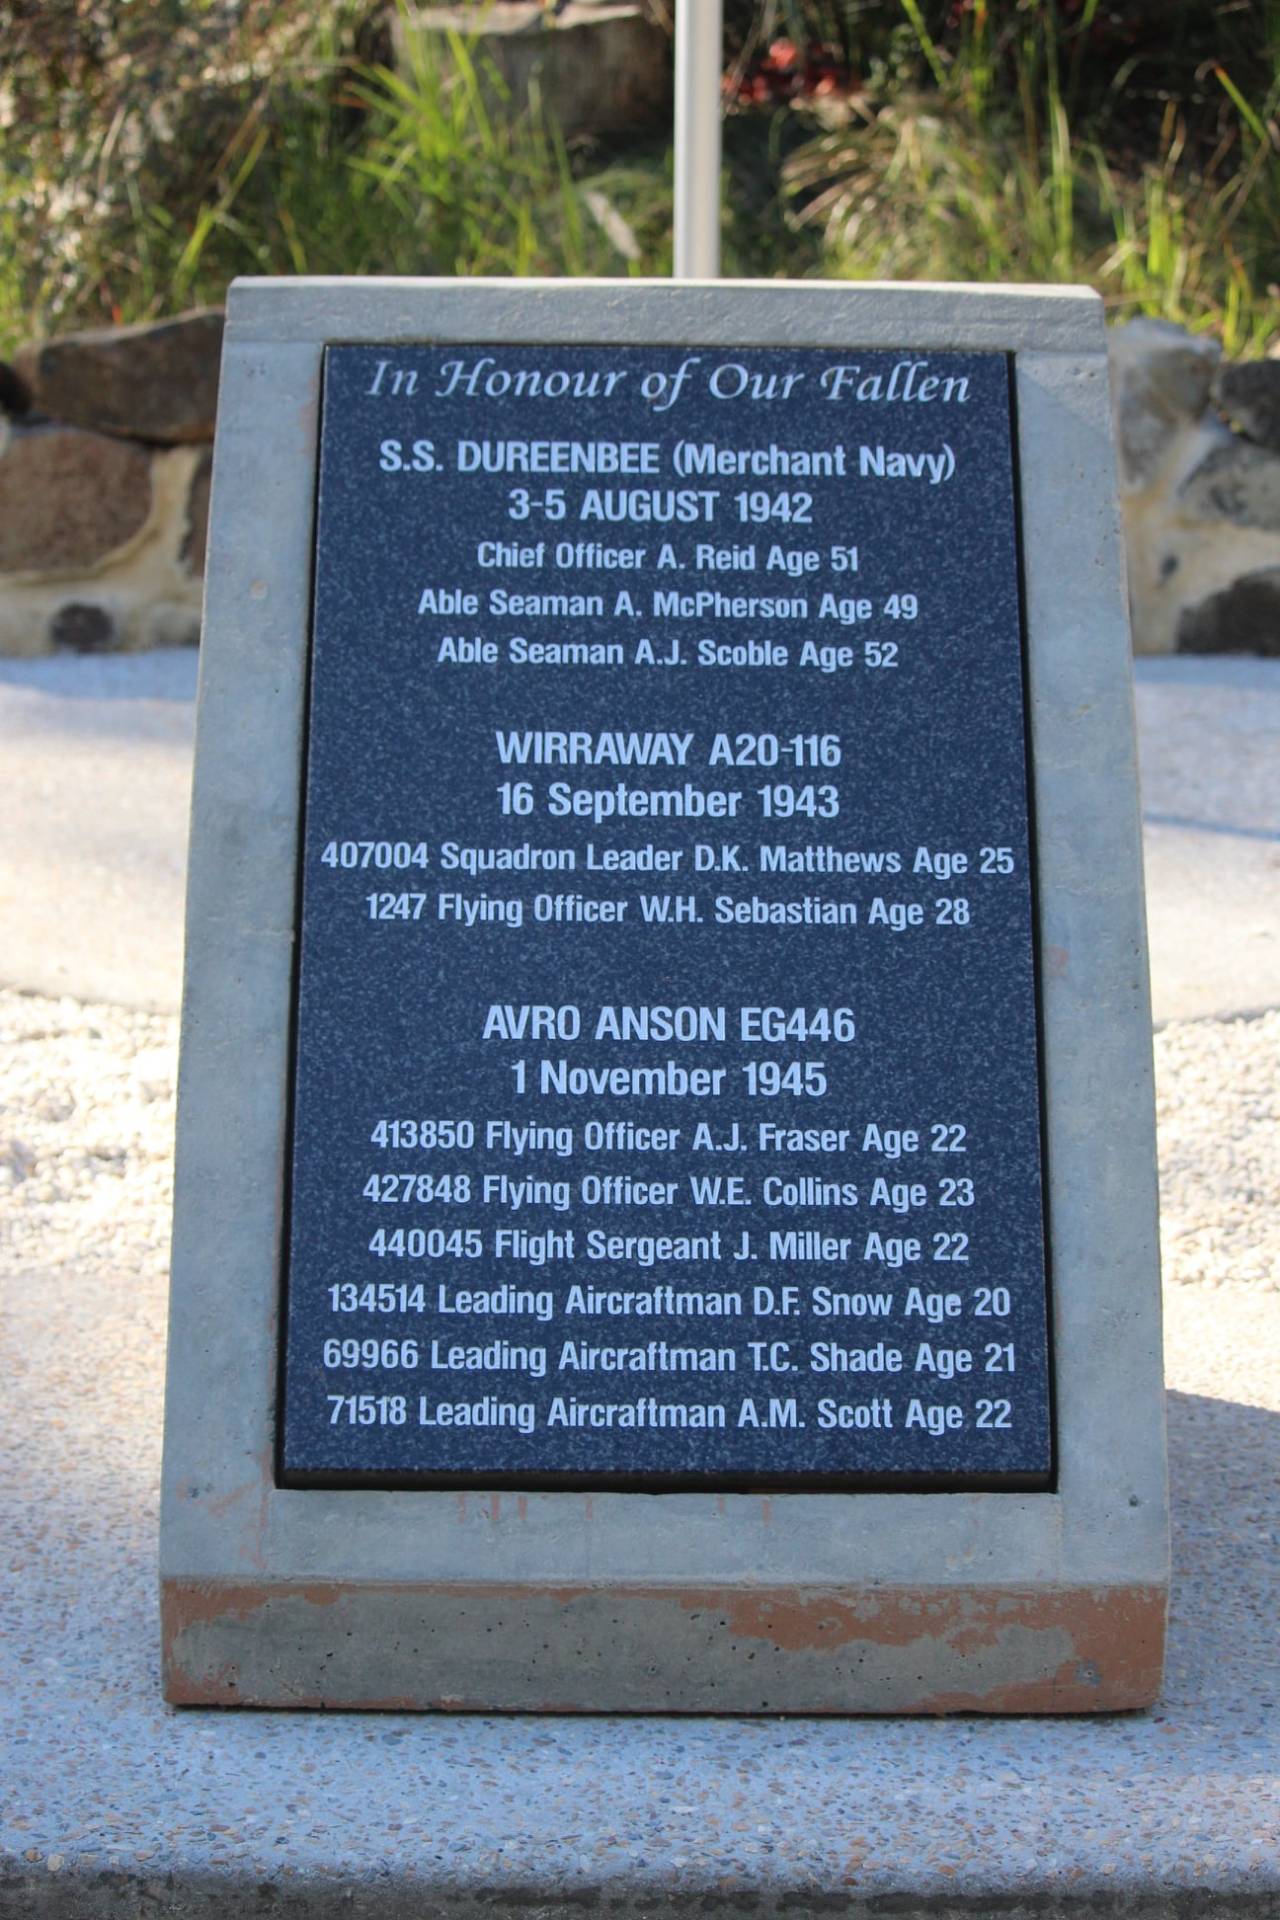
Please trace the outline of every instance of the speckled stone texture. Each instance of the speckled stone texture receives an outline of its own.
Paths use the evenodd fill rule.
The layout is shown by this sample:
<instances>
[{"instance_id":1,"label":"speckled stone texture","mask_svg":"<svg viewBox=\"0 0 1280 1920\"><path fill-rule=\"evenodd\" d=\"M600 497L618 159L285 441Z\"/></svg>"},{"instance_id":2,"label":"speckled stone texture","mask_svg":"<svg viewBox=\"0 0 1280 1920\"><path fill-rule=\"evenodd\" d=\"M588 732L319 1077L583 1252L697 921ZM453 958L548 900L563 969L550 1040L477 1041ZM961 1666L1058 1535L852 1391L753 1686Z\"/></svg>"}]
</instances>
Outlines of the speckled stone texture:
<instances>
[{"instance_id":1,"label":"speckled stone texture","mask_svg":"<svg viewBox=\"0 0 1280 1920\"><path fill-rule=\"evenodd\" d=\"M278 1913L395 1916L492 1912L979 1914L1271 1915L1280 1910L1280 1695L1274 1612L1280 1563L1280 1375L1275 1292L1237 1284L1171 1287L1166 1300L1175 1537L1172 1621L1164 1702L1150 1714L1073 1720L716 1720L229 1713L169 1709L160 1701L155 1579L165 1255L155 1202L124 1213L93 1185L74 1236L11 1246L1 1357L7 1386L0 1460L0 1530L7 1573L0 1601L0 1911L27 1919ZM167 1112L155 1050L172 1046L172 1023L151 1019L142 1078ZM88 1043L102 1045L102 1010L74 1009ZM103 1058L104 1089L127 1086L119 1063ZM29 1001L34 1024L49 1026L54 1003Z\"/></svg>"},{"instance_id":2,"label":"speckled stone texture","mask_svg":"<svg viewBox=\"0 0 1280 1920\"><path fill-rule=\"evenodd\" d=\"M289 1487L404 1474L422 1485L755 1488L858 1484L1049 1487L1052 1473L1045 1238L1010 361L992 352L929 355L936 390L966 396L926 429L964 480L916 488L849 472L804 496L801 546L718 532L719 547L637 519L626 569L538 567L501 576L531 602L569 587L598 601L599 621L565 623L525 606L521 646L609 638L613 668L467 668L445 660L437 627L409 616L426 584L490 599L477 528L510 534L508 476L451 470L446 504L429 480L369 470L369 413L407 438L484 435L523 431L501 399L435 400L471 356L459 347L396 349L418 390L385 418L369 393L387 373L384 347L348 345L326 349L303 838L280 1475ZM977 1370L992 1321L955 1323L975 1345L972 1376L844 1379L787 1362L785 1381L752 1368L756 1344L785 1333L794 1355L854 1334L797 1291L783 1327L749 1283L833 1279L775 1253L776 1229L818 1226L856 1250L886 1219L931 1254L958 1223L976 1266L900 1268L901 1281L979 1281L1011 1298L999 1335L1017 1364L996 1381ZM370 1150L368 1114L413 1112L428 1088L432 1112L472 1116L479 1141L512 1120L570 1123L566 1151L451 1161L475 1210L443 1216L481 1231L490 1259L397 1276L528 1292L535 1272L498 1254L504 1227L565 1229L578 1257L535 1270L546 1308L335 1318L333 1285L387 1280L392 1264L369 1257L371 1227L394 1230L388 1208L371 1214L362 1163L402 1173L429 1163ZM642 392L655 367L674 392L689 364L684 347L592 347L491 348L484 364L593 389L543 407L537 433L653 450L653 473L678 476L681 448L760 443L776 431L749 398L717 399L712 377L661 415ZM778 1116L749 1093L744 1008L793 1005L845 1009L855 1043L810 1039L831 1104L791 1103L786 1122L909 1114L965 1120L964 1160L869 1155L859 1121L792 1163L756 1144L758 1123ZM798 605L773 559L841 551L853 528L860 543L859 595L930 575L930 593L890 674L797 668L804 641L852 638L849 628L746 614L745 581L780 605ZM371 924L368 871L336 869L335 822L362 822L362 834L430 821L441 839L525 841L573 864L570 874L492 874L465 894L412 869L418 924ZM677 1051L677 1074L701 1067L710 1102L653 1094L512 1102L512 1059L522 1051L622 1077L675 1056L599 1031L619 1010L669 1000L720 1013L719 1043ZM610 808L596 820L553 814L538 760L514 765L538 811L521 827L495 816L496 742L535 753L566 724L671 753L672 766L573 774L557 784ZM781 826L759 816L758 775L734 779L713 756L747 727L786 743L838 727L847 779L816 791L832 816ZM607 620L618 592L634 610L728 583L715 634L756 664L639 667L631 631ZM820 448L831 435L830 352L733 347L727 386L786 384L790 445ZM378 1368L340 1377L321 1358L334 1334L477 1341L503 1356L478 1375ZM674 901L601 881L592 859L658 842L700 924L650 926L643 912ZM835 847L902 848L900 875L866 885L762 868L767 852ZM588 1377L559 1355L633 1351L654 1331L712 1362L702 1371ZM581 1043L502 1046L485 1011L510 1000L571 1006ZM924 840L973 851L974 933L940 926L939 878L918 870ZM640 1290L654 1279L708 1303L646 1319L619 1305L581 1318L566 1304L570 1282ZM659 1273L587 1254L591 1229L658 1228L713 1252L669 1256ZM974 1210L887 1215L889 1184L907 1173L963 1173ZM658 1157L591 1155L581 1128L597 1112L637 1127L684 1123ZM926 1328L904 1284L874 1319L874 1337L908 1367ZM730 820L614 818L619 793L729 802ZM401 1424L335 1420L334 1392L410 1393ZM859 349L859 377L889 391L912 372L909 358ZM571 1424L604 1400L655 1409L624 1428ZM883 1257L834 1274L834 1285L878 1290L895 1276ZM640 644L703 653L702 627L675 621ZM622 1174L649 1199L595 1205L586 1189ZM891 930L880 889L920 917L919 934ZM976 878L985 842L1005 847L1006 879ZM983 1396L1000 1391L1006 1427L981 1423ZM788 926L733 923L732 911L795 916ZM550 900L609 919L540 919ZM501 906L498 928L444 909ZM809 909L855 917L853 926L804 922ZM736 564L732 576L704 571L708 551ZM696 861L740 862L710 883ZM794 1196L780 1213L767 1176Z\"/></svg>"}]
</instances>

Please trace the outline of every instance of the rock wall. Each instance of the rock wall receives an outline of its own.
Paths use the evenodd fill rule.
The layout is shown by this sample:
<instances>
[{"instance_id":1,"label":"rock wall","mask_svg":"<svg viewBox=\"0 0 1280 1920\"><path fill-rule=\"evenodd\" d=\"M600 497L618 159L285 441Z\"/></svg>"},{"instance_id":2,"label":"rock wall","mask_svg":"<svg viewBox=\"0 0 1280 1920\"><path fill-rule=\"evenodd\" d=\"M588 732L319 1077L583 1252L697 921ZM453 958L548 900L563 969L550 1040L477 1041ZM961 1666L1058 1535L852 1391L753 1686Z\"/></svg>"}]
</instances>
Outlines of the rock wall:
<instances>
[{"instance_id":1,"label":"rock wall","mask_svg":"<svg viewBox=\"0 0 1280 1920\"><path fill-rule=\"evenodd\" d=\"M24 348L0 373L0 655L36 655L62 650L136 649L198 642L222 314L211 308L148 326L78 334ZM1215 343L1164 322L1143 319L1112 332L1112 371L1135 652L1147 654L1234 651L1280 656L1280 359L1225 364Z\"/></svg>"},{"instance_id":2,"label":"rock wall","mask_svg":"<svg viewBox=\"0 0 1280 1920\"><path fill-rule=\"evenodd\" d=\"M1228 651L1280 655L1280 359L1223 364L1217 344L1165 322L1142 319L1112 333L1111 362L1135 652L1149 654Z\"/></svg>"},{"instance_id":3,"label":"rock wall","mask_svg":"<svg viewBox=\"0 0 1280 1920\"><path fill-rule=\"evenodd\" d=\"M407 69L424 53L449 65L453 58L452 36L463 37L494 112L502 114L524 106L535 86L546 119L566 138L606 136L669 122L673 87L670 14L660 0L562 0L554 7L541 0L488 0L481 10L455 0L451 4L401 5L388 14L392 64Z\"/></svg>"},{"instance_id":4,"label":"rock wall","mask_svg":"<svg viewBox=\"0 0 1280 1920\"><path fill-rule=\"evenodd\" d=\"M38 655L63 650L127 650L196 643L199 638L211 456L222 329L222 311L209 308L154 325L76 334L24 348L0 379L0 655Z\"/></svg>"}]
</instances>

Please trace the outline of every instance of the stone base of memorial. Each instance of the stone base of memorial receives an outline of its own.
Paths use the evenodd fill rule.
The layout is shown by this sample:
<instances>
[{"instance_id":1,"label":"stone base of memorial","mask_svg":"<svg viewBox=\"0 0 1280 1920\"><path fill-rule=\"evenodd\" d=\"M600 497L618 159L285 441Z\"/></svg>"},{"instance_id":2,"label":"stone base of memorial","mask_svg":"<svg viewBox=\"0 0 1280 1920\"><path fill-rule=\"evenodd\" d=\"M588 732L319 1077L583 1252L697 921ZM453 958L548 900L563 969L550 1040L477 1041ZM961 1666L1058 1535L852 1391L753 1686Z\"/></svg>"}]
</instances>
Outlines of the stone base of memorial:
<instances>
[{"instance_id":1,"label":"stone base of memorial","mask_svg":"<svg viewBox=\"0 0 1280 1920\"><path fill-rule=\"evenodd\" d=\"M215 454L188 907L162 1546L165 1694L175 1704L682 1712L1095 1712L1149 1705L1160 1687L1168 1580L1150 1027L1125 603L1100 304L1076 288L241 281L230 298Z\"/></svg>"}]
</instances>

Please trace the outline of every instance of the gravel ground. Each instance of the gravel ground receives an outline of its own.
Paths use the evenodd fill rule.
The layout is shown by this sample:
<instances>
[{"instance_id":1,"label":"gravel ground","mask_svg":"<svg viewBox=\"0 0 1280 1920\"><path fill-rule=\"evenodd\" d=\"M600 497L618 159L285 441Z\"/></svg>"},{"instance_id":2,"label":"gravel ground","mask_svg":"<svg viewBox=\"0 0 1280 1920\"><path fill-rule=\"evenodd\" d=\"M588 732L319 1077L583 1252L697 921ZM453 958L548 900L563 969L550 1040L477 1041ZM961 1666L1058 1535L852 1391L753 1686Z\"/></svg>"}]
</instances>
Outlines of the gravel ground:
<instances>
[{"instance_id":1,"label":"gravel ground","mask_svg":"<svg viewBox=\"0 0 1280 1920\"><path fill-rule=\"evenodd\" d=\"M0 1195L13 1194L22 1204L0 1206L0 1264L30 1270L76 1262L88 1280L163 1271L168 1243L177 1022L173 1017L0 990ZM1274 1292L1280 1282L1280 1010L1253 1019L1169 1024L1155 1035L1160 1143L1163 1260L1166 1286L1245 1284Z\"/></svg>"},{"instance_id":2,"label":"gravel ground","mask_svg":"<svg viewBox=\"0 0 1280 1920\"><path fill-rule=\"evenodd\" d=\"M1162 1258L1165 1283L1222 1285L1241 1282L1276 1292L1280 1283L1280 1011L1273 1010L1253 1019L1172 1023L1155 1035L1160 1173Z\"/></svg>"},{"instance_id":3,"label":"gravel ground","mask_svg":"<svg viewBox=\"0 0 1280 1920\"><path fill-rule=\"evenodd\" d=\"M78 1265L88 1286L165 1270L167 1263L171 1200L177 1020L127 1009L24 994L0 989L0 1273Z\"/></svg>"}]
</instances>

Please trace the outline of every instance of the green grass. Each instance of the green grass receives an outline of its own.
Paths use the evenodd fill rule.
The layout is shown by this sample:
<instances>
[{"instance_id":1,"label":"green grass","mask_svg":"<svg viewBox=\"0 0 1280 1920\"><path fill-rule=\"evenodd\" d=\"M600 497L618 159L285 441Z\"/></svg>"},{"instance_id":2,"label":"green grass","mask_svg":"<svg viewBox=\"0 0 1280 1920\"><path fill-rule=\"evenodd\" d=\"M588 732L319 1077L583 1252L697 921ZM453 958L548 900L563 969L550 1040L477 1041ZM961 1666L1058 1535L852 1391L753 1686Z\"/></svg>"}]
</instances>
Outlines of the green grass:
<instances>
[{"instance_id":1,"label":"green grass","mask_svg":"<svg viewBox=\"0 0 1280 1920\"><path fill-rule=\"evenodd\" d=\"M533 99L515 116L467 42L415 49L394 73L357 39L358 17L304 0L49 1L0 67L13 105L0 138L0 354L34 332L147 317L221 297L235 273L669 274L671 158L664 138L569 153ZM1222 336L1230 353L1259 352L1280 332L1280 0L1142 0L1108 11L1087 0L772 0L740 1L743 30L758 46L774 31L839 40L863 84L851 97L731 113L725 125L724 272L751 276L1087 281L1099 287L1113 316L1152 312Z\"/></svg>"},{"instance_id":2,"label":"green grass","mask_svg":"<svg viewBox=\"0 0 1280 1920\"><path fill-rule=\"evenodd\" d=\"M1223 65L1207 76L1215 97L1186 103L1169 88L1158 127L1145 130L1146 152L1138 158L1125 117L1133 75L1117 69L1109 91L1082 107L1082 52L1099 11L1098 0L1086 0L1066 25L1053 4L1005 10L1001 32L983 0L974 0L949 48L931 35L918 0L900 0L911 30L916 61L881 67L865 92L824 111L825 123L785 168L794 221L822 230L825 270L836 277L1083 282L1098 288L1113 319L1151 313L1220 336L1230 354L1260 353L1280 330L1280 8L1266 0L1253 16L1270 52L1270 85L1252 103Z\"/></svg>"},{"instance_id":3,"label":"green grass","mask_svg":"<svg viewBox=\"0 0 1280 1920\"><path fill-rule=\"evenodd\" d=\"M613 168L589 195L574 177L564 145L531 100L513 117L494 76L480 73L467 43L452 35L447 49L411 41L408 61L397 71L356 61L315 35L264 74L205 96L175 88L168 102L174 117L168 139L155 139L153 103L124 96L111 117L118 136L109 152L99 124L68 130L47 123L28 146L0 147L0 352L29 332L136 319L223 297L228 281L238 273L594 275L669 268L669 184L662 152L639 169ZM639 249L611 190L636 213Z\"/></svg>"}]
</instances>

